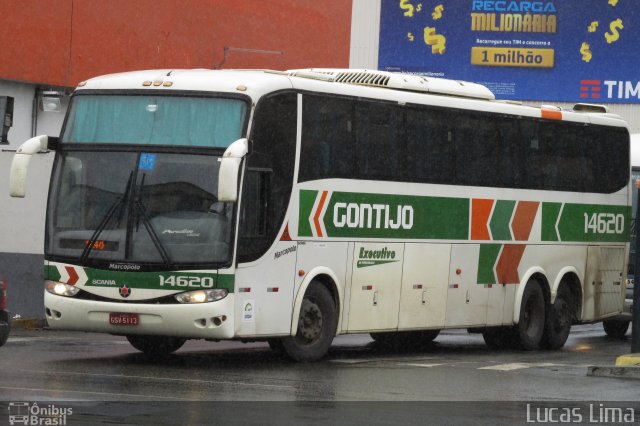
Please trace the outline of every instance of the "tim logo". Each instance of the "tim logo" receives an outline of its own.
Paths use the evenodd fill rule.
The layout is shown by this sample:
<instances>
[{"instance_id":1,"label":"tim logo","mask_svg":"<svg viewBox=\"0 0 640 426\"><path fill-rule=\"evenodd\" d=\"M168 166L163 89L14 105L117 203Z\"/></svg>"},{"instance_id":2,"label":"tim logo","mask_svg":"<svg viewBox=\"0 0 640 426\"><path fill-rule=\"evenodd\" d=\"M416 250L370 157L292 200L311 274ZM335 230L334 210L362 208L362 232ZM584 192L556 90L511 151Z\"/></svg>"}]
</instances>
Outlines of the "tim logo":
<instances>
[{"instance_id":1,"label":"tim logo","mask_svg":"<svg viewBox=\"0 0 640 426\"><path fill-rule=\"evenodd\" d=\"M601 80L580 80L580 98L584 98L599 99L601 98Z\"/></svg>"},{"instance_id":2,"label":"tim logo","mask_svg":"<svg viewBox=\"0 0 640 426\"><path fill-rule=\"evenodd\" d=\"M594 80L580 80L580 98L600 99L601 97L610 100L640 100L640 81Z\"/></svg>"}]
</instances>

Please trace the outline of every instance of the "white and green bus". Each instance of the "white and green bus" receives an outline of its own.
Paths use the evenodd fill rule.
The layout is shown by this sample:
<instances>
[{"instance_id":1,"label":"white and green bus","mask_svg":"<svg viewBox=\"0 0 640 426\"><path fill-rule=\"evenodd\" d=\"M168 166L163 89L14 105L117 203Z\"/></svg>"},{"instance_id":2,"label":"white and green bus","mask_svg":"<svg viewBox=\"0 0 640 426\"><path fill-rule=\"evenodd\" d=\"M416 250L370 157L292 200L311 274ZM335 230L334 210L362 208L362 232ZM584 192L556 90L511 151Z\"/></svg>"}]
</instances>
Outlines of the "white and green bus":
<instances>
[{"instance_id":1,"label":"white and green bus","mask_svg":"<svg viewBox=\"0 0 640 426\"><path fill-rule=\"evenodd\" d=\"M442 329L461 328L481 332L490 347L562 348L573 324L600 321L622 312L629 245L630 201L629 133L624 121L599 107L579 104L571 111L496 101L488 88L470 83L367 70L309 69L283 72L263 71L156 70L109 75L85 81L75 90L60 138L37 137L25 142L16 154L10 175L12 196L24 196L28 160L33 153L47 149L56 151L47 207L44 276L46 317L51 328L125 335L134 347L152 356L175 352L187 339L265 341L299 362L323 358L337 334L368 333L381 344L414 345L432 341Z\"/></svg>"}]
</instances>

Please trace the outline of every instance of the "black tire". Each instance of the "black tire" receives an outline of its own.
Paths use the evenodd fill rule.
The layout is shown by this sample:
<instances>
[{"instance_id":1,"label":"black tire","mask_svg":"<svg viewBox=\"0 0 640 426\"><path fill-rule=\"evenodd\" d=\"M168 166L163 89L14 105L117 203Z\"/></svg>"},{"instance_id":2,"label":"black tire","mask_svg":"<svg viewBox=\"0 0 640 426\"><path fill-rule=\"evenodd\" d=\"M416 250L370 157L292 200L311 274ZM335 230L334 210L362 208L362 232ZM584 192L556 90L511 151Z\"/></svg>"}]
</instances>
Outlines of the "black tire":
<instances>
[{"instance_id":1,"label":"black tire","mask_svg":"<svg viewBox=\"0 0 640 426\"><path fill-rule=\"evenodd\" d=\"M518 337L513 327L501 327L495 328L487 329L481 333L487 346L491 349L496 349L500 350L507 349L516 349L520 347Z\"/></svg>"},{"instance_id":2,"label":"black tire","mask_svg":"<svg viewBox=\"0 0 640 426\"><path fill-rule=\"evenodd\" d=\"M417 339L420 343L421 345L425 345L430 343L437 338L441 330L437 329L435 330L425 330L418 332Z\"/></svg>"},{"instance_id":3,"label":"black tire","mask_svg":"<svg viewBox=\"0 0 640 426\"><path fill-rule=\"evenodd\" d=\"M327 353L335 336L337 325L337 311L335 302L329 290L318 282L313 281L309 286L304 296L300 310L297 332L295 336L283 338L282 343L285 353L292 359L299 362L306 362L319 360Z\"/></svg>"},{"instance_id":4,"label":"black tire","mask_svg":"<svg viewBox=\"0 0 640 426\"><path fill-rule=\"evenodd\" d=\"M267 342L272 352L276 354L281 355L285 353L285 350L281 338L271 338L273 339L268 339Z\"/></svg>"},{"instance_id":5,"label":"black tire","mask_svg":"<svg viewBox=\"0 0 640 426\"><path fill-rule=\"evenodd\" d=\"M561 287L557 295L553 305L548 305L546 313L545 327L542 338L539 346L545 349L555 350L563 347L567 340L570 332L574 315L574 311L571 301L571 294L565 287Z\"/></svg>"},{"instance_id":6,"label":"black tire","mask_svg":"<svg viewBox=\"0 0 640 426\"><path fill-rule=\"evenodd\" d=\"M186 341L186 339L182 338L166 336L151 336L127 335L126 337L130 344L136 349L142 352L147 356L151 358L161 358L165 357L179 349Z\"/></svg>"},{"instance_id":7,"label":"black tire","mask_svg":"<svg viewBox=\"0 0 640 426\"><path fill-rule=\"evenodd\" d=\"M540 286L537 281L531 279L527 284L523 294L519 322L515 328L519 342L521 348L525 350L538 350L545 327L545 304L544 295Z\"/></svg>"},{"instance_id":8,"label":"black tire","mask_svg":"<svg viewBox=\"0 0 640 426\"><path fill-rule=\"evenodd\" d=\"M624 339L629 327L630 321L609 320L605 320L603 323L603 327L607 336L614 338L620 339Z\"/></svg>"}]
</instances>

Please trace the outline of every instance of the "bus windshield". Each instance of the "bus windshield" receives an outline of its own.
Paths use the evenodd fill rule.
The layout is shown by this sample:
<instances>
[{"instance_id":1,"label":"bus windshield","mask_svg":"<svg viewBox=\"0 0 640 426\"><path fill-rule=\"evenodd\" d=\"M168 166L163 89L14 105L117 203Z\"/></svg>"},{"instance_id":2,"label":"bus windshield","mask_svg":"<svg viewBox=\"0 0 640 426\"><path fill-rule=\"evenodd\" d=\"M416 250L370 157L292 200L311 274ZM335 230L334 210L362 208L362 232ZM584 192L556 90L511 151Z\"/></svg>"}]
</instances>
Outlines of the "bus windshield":
<instances>
[{"instance_id":1,"label":"bus windshield","mask_svg":"<svg viewBox=\"0 0 640 426\"><path fill-rule=\"evenodd\" d=\"M99 150L77 151L61 150L55 168L48 215L46 250L47 256L69 259L86 265L115 262L146 264L158 269L167 269L189 265L195 267L199 265L217 266L229 263L233 204L217 202L218 160L220 156L198 153L107 151Z\"/></svg>"},{"instance_id":2,"label":"bus windshield","mask_svg":"<svg viewBox=\"0 0 640 426\"><path fill-rule=\"evenodd\" d=\"M127 144L152 145L170 145L225 148L232 142L240 137L245 121L247 103L242 99L232 98L154 95L79 95L74 97L62 142L74 143Z\"/></svg>"}]
</instances>

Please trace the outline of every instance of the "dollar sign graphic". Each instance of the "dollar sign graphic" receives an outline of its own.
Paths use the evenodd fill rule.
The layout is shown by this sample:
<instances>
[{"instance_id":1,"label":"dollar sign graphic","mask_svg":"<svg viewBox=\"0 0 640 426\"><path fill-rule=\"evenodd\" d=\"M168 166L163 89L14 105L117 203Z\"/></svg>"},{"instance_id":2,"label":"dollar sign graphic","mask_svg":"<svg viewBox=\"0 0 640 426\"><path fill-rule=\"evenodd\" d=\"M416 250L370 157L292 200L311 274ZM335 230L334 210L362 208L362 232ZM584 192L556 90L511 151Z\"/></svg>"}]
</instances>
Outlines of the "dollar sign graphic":
<instances>
[{"instance_id":1,"label":"dollar sign graphic","mask_svg":"<svg viewBox=\"0 0 640 426\"><path fill-rule=\"evenodd\" d=\"M581 48L580 47L580 52L582 55L582 59L584 62L588 62L591 60L592 56L592 52L588 49L590 49L589 43L583 42Z\"/></svg>"},{"instance_id":2,"label":"dollar sign graphic","mask_svg":"<svg viewBox=\"0 0 640 426\"><path fill-rule=\"evenodd\" d=\"M423 4L419 3L416 8L416 11L419 12L422 10L422 5Z\"/></svg>"},{"instance_id":3,"label":"dollar sign graphic","mask_svg":"<svg viewBox=\"0 0 640 426\"><path fill-rule=\"evenodd\" d=\"M441 18L442 16L442 12L444 9L443 5L441 4L440 4L436 6L433 13L432 14L432 18L435 20L437 20Z\"/></svg>"},{"instance_id":4,"label":"dollar sign graphic","mask_svg":"<svg viewBox=\"0 0 640 426\"><path fill-rule=\"evenodd\" d=\"M407 36L409 40L409 41L413 42L414 41L414 37L412 33L410 31L408 34L407 32Z\"/></svg>"},{"instance_id":5,"label":"dollar sign graphic","mask_svg":"<svg viewBox=\"0 0 640 426\"><path fill-rule=\"evenodd\" d=\"M432 54L444 54L446 50L446 37L442 35L436 34L436 29L431 27L424 27L424 40L426 44L432 46Z\"/></svg>"},{"instance_id":6,"label":"dollar sign graphic","mask_svg":"<svg viewBox=\"0 0 640 426\"><path fill-rule=\"evenodd\" d=\"M413 17L414 12L414 8L412 4L409 3L409 0L400 0L400 8L404 10L405 10L404 15L405 16L409 17Z\"/></svg>"},{"instance_id":7,"label":"dollar sign graphic","mask_svg":"<svg viewBox=\"0 0 640 426\"><path fill-rule=\"evenodd\" d=\"M589 26L588 28L588 32L592 32L591 33L596 31L599 24L597 21L593 21Z\"/></svg>"},{"instance_id":8,"label":"dollar sign graphic","mask_svg":"<svg viewBox=\"0 0 640 426\"><path fill-rule=\"evenodd\" d=\"M617 20L611 22L610 24L610 28L611 34L608 32L605 33L605 37L607 41L607 43L611 44L619 39L619 34L618 30L623 29L624 29L623 23L621 19L618 18Z\"/></svg>"}]
</instances>

